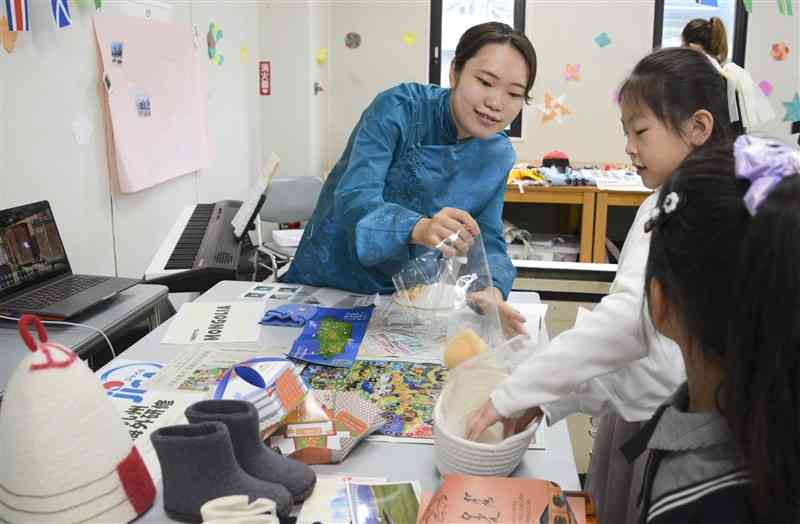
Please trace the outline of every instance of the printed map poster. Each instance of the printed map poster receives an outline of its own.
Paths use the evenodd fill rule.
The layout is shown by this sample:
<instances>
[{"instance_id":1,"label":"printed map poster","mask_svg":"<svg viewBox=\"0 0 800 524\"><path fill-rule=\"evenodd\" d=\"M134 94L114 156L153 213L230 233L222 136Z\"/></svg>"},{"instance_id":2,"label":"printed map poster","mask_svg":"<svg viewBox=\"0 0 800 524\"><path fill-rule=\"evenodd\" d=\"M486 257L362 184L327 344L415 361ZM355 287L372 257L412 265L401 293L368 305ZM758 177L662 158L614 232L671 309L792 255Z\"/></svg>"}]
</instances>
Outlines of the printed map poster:
<instances>
[{"instance_id":1,"label":"printed map poster","mask_svg":"<svg viewBox=\"0 0 800 524\"><path fill-rule=\"evenodd\" d=\"M391 437L399 437L418 442L430 442L433 436L433 408L447 378L447 369L438 364L384 361L359 361L350 368L339 368L311 365L307 366L302 375L309 389L348 391L355 391L364 398L378 405L389 422L375 433Z\"/></svg>"}]
</instances>

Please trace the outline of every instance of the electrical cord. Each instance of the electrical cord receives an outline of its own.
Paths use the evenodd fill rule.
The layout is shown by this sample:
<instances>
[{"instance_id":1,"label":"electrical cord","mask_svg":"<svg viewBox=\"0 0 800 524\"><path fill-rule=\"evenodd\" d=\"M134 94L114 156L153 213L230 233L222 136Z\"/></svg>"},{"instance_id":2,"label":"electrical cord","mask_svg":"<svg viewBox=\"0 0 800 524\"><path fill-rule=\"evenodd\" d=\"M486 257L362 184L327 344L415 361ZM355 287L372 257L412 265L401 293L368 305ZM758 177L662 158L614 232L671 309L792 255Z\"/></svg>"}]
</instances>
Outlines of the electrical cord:
<instances>
[{"instance_id":1,"label":"electrical cord","mask_svg":"<svg viewBox=\"0 0 800 524\"><path fill-rule=\"evenodd\" d=\"M107 342L111 352L112 358L116 358L117 354L110 340L106 334L101 330L92 326L84 324L62 321L42 320L42 324L63 325L81 327L89 329L97 332L101 334ZM0 319L8 320L18 322L20 318L16 318L3 315L0 315Z\"/></svg>"}]
</instances>

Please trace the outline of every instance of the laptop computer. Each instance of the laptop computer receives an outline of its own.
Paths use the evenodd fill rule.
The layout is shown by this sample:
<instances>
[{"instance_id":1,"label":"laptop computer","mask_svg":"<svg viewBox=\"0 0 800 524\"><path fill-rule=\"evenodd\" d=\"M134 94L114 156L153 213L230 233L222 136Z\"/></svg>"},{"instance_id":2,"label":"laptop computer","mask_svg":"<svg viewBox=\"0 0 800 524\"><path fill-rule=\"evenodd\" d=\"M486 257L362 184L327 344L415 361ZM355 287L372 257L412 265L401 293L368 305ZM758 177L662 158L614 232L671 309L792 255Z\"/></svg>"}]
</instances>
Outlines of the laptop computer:
<instances>
[{"instance_id":1,"label":"laptop computer","mask_svg":"<svg viewBox=\"0 0 800 524\"><path fill-rule=\"evenodd\" d=\"M24 313L33 313L44 317L62 319L74 316L140 282L135 279L73 274L48 201L41 201L0 211L0 314L18 316Z\"/></svg>"}]
</instances>

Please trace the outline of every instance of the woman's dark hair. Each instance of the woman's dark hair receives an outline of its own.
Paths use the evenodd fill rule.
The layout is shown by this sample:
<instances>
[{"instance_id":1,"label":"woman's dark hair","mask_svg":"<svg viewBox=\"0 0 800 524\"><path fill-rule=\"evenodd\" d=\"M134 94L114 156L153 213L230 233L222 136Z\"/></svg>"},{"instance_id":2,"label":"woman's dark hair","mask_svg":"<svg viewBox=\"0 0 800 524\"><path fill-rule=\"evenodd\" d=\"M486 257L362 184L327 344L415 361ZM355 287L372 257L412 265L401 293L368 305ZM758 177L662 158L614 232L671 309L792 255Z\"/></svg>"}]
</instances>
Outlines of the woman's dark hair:
<instances>
[{"instance_id":1,"label":"woman's dark hair","mask_svg":"<svg viewBox=\"0 0 800 524\"><path fill-rule=\"evenodd\" d=\"M528 75L524 97L526 103L530 102L530 94L537 72L537 58L535 50L532 44L525 34L512 28L508 24L497 22L488 22L470 27L461 37L457 45L452 63L456 73L460 74L466 62L474 56L487 44L505 44L510 45L522 55L528 67Z\"/></svg>"},{"instance_id":2,"label":"woman's dark hair","mask_svg":"<svg viewBox=\"0 0 800 524\"><path fill-rule=\"evenodd\" d=\"M659 281L668 307L678 317L693 350L721 362L725 373L718 400L746 460L750 472L752 506L762 522L797 522L800 515L800 364L800 198L800 175L786 177L774 188L752 217L742 201L750 182L734 177L734 159L731 146L700 149L689 155L662 187L657 204L662 212L653 229L644 285L648 296L652 279ZM665 213L664 206L671 193L678 195L678 205L673 213Z\"/></svg>"},{"instance_id":3,"label":"woman's dark hair","mask_svg":"<svg viewBox=\"0 0 800 524\"><path fill-rule=\"evenodd\" d=\"M717 17L713 17L708 20L699 18L691 21L685 26L682 32L682 38L684 45L695 44L699 45L709 54L716 58L721 65L727 60L728 52L727 34L725 26L721 19Z\"/></svg>"},{"instance_id":4,"label":"woman's dark hair","mask_svg":"<svg viewBox=\"0 0 800 524\"><path fill-rule=\"evenodd\" d=\"M733 138L731 131L725 80L702 52L688 48L665 48L653 52L639 61L630 75L623 83L619 92L620 103L649 108L658 120L672 130L681 130L683 123L697 111L705 109L710 112L714 120L712 132L706 144L710 146L728 144Z\"/></svg>"}]
</instances>

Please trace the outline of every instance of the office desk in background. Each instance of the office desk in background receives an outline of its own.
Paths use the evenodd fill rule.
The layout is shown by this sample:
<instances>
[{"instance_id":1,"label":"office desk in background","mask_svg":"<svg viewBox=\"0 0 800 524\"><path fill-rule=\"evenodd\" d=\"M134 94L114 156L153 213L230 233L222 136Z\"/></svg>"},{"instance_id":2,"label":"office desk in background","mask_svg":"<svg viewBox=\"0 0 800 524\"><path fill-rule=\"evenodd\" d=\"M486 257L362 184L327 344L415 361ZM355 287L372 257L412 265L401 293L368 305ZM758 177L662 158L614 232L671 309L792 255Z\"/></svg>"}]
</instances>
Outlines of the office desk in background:
<instances>
[{"instance_id":1,"label":"office desk in background","mask_svg":"<svg viewBox=\"0 0 800 524\"><path fill-rule=\"evenodd\" d=\"M100 304L81 315L68 319L69 322L85 324L102 330L114 344L115 337L140 324L145 325L148 331L152 331L173 314L174 310L168 299L168 287L160 285L139 284L122 292L108 301ZM50 340L70 348L91 365L93 357L110 352L107 342L98 332L84 327L45 324ZM19 334L16 322L0 319L0 392L4 390L7 382L19 363L29 352ZM115 352L120 352L115 343Z\"/></svg>"},{"instance_id":2,"label":"office desk in background","mask_svg":"<svg viewBox=\"0 0 800 524\"><path fill-rule=\"evenodd\" d=\"M343 474L386 477L390 480L419 480L423 490L435 490L439 483L439 476L435 467L434 446L429 444L371 441L360 443L341 464L312 466L318 474ZM545 478L558 483L563 489L576 491L581 489L566 421L561 421L553 426L543 429L546 450L529 450L513 475L521 477ZM185 348L161 345L161 341L169 325L167 321L127 350L123 357L130 359L161 362L165 363ZM198 298L198 302L236 301L254 283L237 281L222 281ZM302 328L262 326L258 344L266 348L288 348L300 333ZM157 497L153 508L140 518L137 523L169 522L163 510L163 488L160 481L157 485ZM524 302L523 294L513 294L509 302Z\"/></svg>"}]
</instances>

